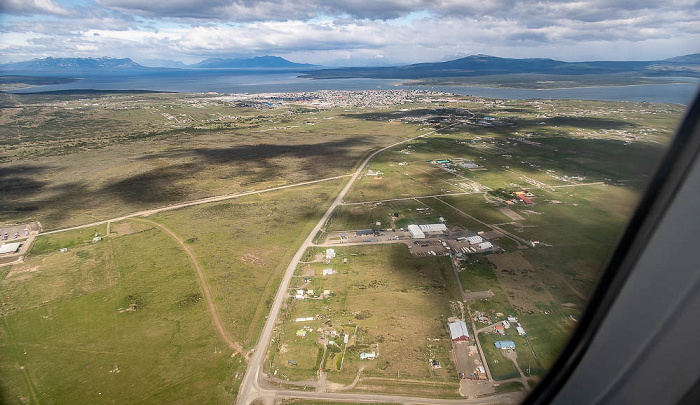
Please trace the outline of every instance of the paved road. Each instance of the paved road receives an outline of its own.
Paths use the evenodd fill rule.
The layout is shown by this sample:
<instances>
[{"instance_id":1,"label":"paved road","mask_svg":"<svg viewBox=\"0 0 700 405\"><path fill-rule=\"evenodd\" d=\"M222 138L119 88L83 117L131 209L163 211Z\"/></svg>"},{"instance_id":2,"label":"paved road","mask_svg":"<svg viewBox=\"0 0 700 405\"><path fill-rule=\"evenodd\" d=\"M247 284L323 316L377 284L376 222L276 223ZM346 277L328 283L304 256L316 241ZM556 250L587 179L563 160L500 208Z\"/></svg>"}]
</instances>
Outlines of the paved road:
<instances>
[{"instance_id":1,"label":"paved road","mask_svg":"<svg viewBox=\"0 0 700 405\"><path fill-rule=\"evenodd\" d=\"M509 404L516 404L521 402L524 398L523 393L518 392L503 394L482 398L458 399L446 399L428 398L410 397L394 395L366 394L334 393L325 393L281 390L274 393L274 399L293 398L300 398L321 401L338 401L356 403L390 403L413 404L466 405Z\"/></svg>"},{"instance_id":2,"label":"paved road","mask_svg":"<svg viewBox=\"0 0 700 405\"><path fill-rule=\"evenodd\" d=\"M231 194L209 197L201 199L167 206L153 209L145 210L110 219L95 222L87 224L40 233L40 235L45 235L91 227L112 222L116 222L127 219L142 216L146 216L165 211L198 205L207 203L216 202L252 195L307 185L344 178L350 175L341 175L322 179L309 181L274 187L266 189L235 194Z\"/></svg>"},{"instance_id":3,"label":"paved road","mask_svg":"<svg viewBox=\"0 0 700 405\"><path fill-rule=\"evenodd\" d=\"M369 162L378 154L393 147L403 144L438 131L434 130L384 147L372 153L361 163L348 182L310 233L291 261L282 279L269 315L248 365L247 370L239 390L235 404L248 405L257 398L268 396L273 392L262 389L257 383L262 370L262 364L281 308L287 296L291 279L304 253L313 243L313 239L330 217L337 206L342 203L343 199L354 183L359 177ZM360 395L356 399L362 398L362 394L343 394L347 395Z\"/></svg>"}]
</instances>

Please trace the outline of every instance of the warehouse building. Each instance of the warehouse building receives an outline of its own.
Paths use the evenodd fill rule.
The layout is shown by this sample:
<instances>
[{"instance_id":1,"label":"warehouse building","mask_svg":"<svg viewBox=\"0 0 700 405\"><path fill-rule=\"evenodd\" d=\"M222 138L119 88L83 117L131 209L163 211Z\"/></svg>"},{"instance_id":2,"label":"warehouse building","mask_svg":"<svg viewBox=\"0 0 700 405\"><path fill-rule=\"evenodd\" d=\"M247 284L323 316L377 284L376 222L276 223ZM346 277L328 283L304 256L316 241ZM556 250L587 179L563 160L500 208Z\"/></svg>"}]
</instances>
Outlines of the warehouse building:
<instances>
[{"instance_id":1,"label":"warehouse building","mask_svg":"<svg viewBox=\"0 0 700 405\"><path fill-rule=\"evenodd\" d=\"M455 322L449 323L450 334L452 341L461 341L468 340L469 336L468 330L465 322L461 320Z\"/></svg>"},{"instance_id":2,"label":"warehouse building","mask_svg":"<svg viewBox=\"0 0 700 405\"><path fill-rule=\"evenodd\" d=\"M483 242L478 244L478 248L481 250L485 250L493 248L493 246L491 242Z\"/></svg>"},{"instance_id":3,"label":"warehouse building","mask_svg":"<svg viewBox=\"0 0 700 405\"><path fill-rule=\"evenodd\" d=\"M447 226L446 228L445 224L439 223L441 224L433 224L419 225L420 230L425 233L442 233L446 231L447 231Z\"/></svg>"},{"instance_id":4,"label":"warehouse building","mask_svg":"<svg viewBox=\"0 0 700 405\"><path fill-rule=\"evenodd\" d=\"M466 241L471 245L473 245L478 244L483 242L483 238L481 236L475 235L477 236L471 236L466 238Z\"/></svg>"},{"instance_id":5,"label":"warehouse building","mask_svg":"<svg viewBox=\"0 0 700 405\"><path fill-rule=\"evenodd\" d=\"M19 250L22 244L20 243L8 243L1 246L0 247L0 255L5 255L15 253Z\"/></svg>"},{"instance_id":6,"label":"warehouse building","mask_svg":"<svg viewBox=\"0 0 700 405\"><path fill-rule=\"evenodd\" d=\"M424 233L420 228L418 225L413 225L413 224L408 226L408 230L412 238L417 239L423 239L426 237Z\"/></svg>"}]
</instances>

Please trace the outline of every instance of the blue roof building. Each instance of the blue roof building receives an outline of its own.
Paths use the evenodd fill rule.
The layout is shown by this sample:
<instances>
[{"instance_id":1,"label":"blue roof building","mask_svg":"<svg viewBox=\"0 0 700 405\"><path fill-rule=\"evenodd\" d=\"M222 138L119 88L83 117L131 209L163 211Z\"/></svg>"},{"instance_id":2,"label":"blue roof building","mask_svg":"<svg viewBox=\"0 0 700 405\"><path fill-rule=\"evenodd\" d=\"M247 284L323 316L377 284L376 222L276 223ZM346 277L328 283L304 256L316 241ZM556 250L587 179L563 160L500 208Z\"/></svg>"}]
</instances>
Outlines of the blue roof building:
<instances>
[{"instance_id":1,"label":"blue roof building","mask_svg":"<svg viewBox=\"0 0 700 405\"><path fill-rule=\"evenodd\" d=\"M494 343L496 348L505 350L506 349L515 349L515 344L513 341L509 340L505 340L501 341L497 341Z\"/></svg>"}]
</instances>

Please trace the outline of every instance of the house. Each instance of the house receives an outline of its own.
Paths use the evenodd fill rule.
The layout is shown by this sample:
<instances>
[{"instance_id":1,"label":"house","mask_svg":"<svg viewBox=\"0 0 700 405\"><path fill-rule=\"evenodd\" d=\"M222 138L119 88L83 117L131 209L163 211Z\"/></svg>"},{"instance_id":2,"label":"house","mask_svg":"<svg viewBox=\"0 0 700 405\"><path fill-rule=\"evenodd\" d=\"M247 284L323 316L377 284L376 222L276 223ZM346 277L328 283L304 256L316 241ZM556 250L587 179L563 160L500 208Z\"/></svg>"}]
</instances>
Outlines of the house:
<instances>
[{"instance_id":1,"label":"house","mask_svg":"<svg viewBox=\"0 0 700 405\"><path fill-rule=\"evenodd\" d=\"M325 250L327 251L326 252L325 257L327 261L329 261L337 256L336 255L336 254L334 250L335 249L329 248Z\"/></svg>"},{"instance_id":2,"label":"house","mask_svg":"<svg viewBox=\"0 0 700 405\"><path fill-rule=\"evenodd\" d=\"M331 290L323 290L323 296L325 297L329 297L331 294Z\"/></svg>"},{"instance_id":3,"label":"house","mask_svg":"<svg viewBox=\"0 0 700 405\"><path fill-rule=\"evenodd\" d=\"M296 331L296 336L299 337L305 337L307 333L307 331L303 329L301 329Z\"/></svg>"},{"instance_id":4,"label":"house","mask_svg":"<svg viewBox=\"0 0 700 405\"><path fill-rule=\"evenodd\" d=\"M520 327L522 326L517 326L516 329L519 335L521 336L525 336L526 334L524 328Z\"/></svg>"},{"instance_id":5,"label":"house","mask_svg":"<svg viewBox=\"0 0 700 405\"><path fill-rule=\"evenodd\" d=\"M507 316L507 320L510 322L516 322L518 321L516 317L509 316L508 318Z\"/></svg>"},{"instance_id":6,"label":"house","mask_svg":"<svg viewBox=\"0 0 700 405\"><path fill-rule=\"evenodd\" d=\"M363 360L372 359L376 359L376 354L373 350L372 352L366 352L360 353L360 358Z\"/></svg>"},{"instance_id":7,"label":"house","mask_svg":"<svg viewBox=\"0 0 700 405\"><path fill-rule=\"evenodd\" d=\"M334 274L333 273L333 269L331 268L326 268L328 269L323 269L322 272L323 276L330 275Z\"/></svg>"},{"instance_id":8,"label":"house","mask_svg":"<svg viewBox=\"0 0 700 405\"><path fill-rule=\"evenodd\" d=\"M511 325L509 321L505 320L501 322L503 323L502 324L504 328L509 329Z\"/></svg>"},{"instance_id":9,"label":"house","mask_svg":"<svg viewBox=\"0 0 700 405\"><path fill-rule=\"evenodd\" d=\"M505 340L501 341L496 341L494 344L496 348L504 350L511 349L515 349L515 344L513 341L509 340Z\"/></svg>"},{"instance_id":10,"label":"house","mask_svg":"<svg viewBox=\"0 0 700 405\"><path fill-rule=\"evenodd\" d=\"M503 325L502 324L499 324L495 325L495 331L501 335L505 335L505 329Z\"/></svg>"},{"instance_id":11,"label":"house","mask_svg":"<svg viewBox=\"0 0 700 405\"><path fill-rule=\"evenodd\" d=\"M450 334L452 341L464 341L468 339L469 335L465 321L458 320L460 321L453 322L449 324Z\"/></svg>"}]
</instances>

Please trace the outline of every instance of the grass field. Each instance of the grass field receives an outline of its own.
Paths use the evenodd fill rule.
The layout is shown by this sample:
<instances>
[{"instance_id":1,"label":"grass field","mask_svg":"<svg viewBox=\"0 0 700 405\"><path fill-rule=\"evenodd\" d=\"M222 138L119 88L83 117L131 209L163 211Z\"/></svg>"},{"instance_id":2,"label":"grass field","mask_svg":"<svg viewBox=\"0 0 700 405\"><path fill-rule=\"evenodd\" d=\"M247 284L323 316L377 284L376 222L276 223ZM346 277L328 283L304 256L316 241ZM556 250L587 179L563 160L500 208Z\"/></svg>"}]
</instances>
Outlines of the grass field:
<instances>
[{"instance_id":1,"label":"grass field","mask_svg":"<svg viewBox=\"0 0 700 405\"><path fill-rule=\"evenodd\" d=\"M11 272L19 272L0 281L0 289L11 309L4 313L0 327L0 368L3 403L193 403L232 402L244 368L241 357L230 358L232 353L219 339L203 304L197 298L199 290L194 271L186 256L168 236L153 228L121 236L115 235L95 244L75 244L67 253L53 252L31 255L25 264L12 267ZM47 236L47 245L58 244L67 238Z\"/></svg>"},{"instance_id":2,"label":"grass field","mask_svg":"<svg viewBox=\"0 0 700 405\"><path fill-rule=\"evenodd\" d=\"M446 258L413 258L404 246L381 245L337 249L337 258L330 263L307 263L301 264L291 288L304 288L319 293L329 289L332 294L329 298L319 299L292 300L286 312L284 322L272 354L272 373L283 379L300 380L314 378L317 367L316 357L322 332L317 329L323 325L340 333L340 338L326 337L340 343L341 349L344 333L351 337L341 371L338 366L338 354L326 361L329 380L347 383L351 382L359 367L364 367L363 376L378 377L394 377L444 380L456 376L449 360L451 345L446 329L446 318L453 315L450 303L457 295L451 266ZM377 360L361 360L358 353L378 350L380 354ZM444 365L443 369L434 370L428 366L428 358L436 358ZM304 337L296 337L296 331L305 326L312 328ZM332 268L337 274L322 276L323 268ZM314 321L295 322L295 318L318 317ZM289 365L288 360L297 361L297 366ZM352 339L357 325L357 339ZM315 254L309 253L307 258L313 258ZM305 277L313 280L304 282Z\"/></svg>"},{"instance_id":3,"label":"grass field","mask_svg":"<svg viewBox=\"0 0 700 405\"><path fill-rule=\"evenodd\" d=\"M298 188L245 197L226 202L209 204L159 214L150 218L172 229L194 252L200 262L225 326L233 339L247 347L254 345L267 314L281 276L291 258L330 203L331 198L339 191L342 179Z\"/></svg>"},{"instance_id":4,"label":"grass field","mask_svg":"<svg viewBox=\"0 0 700 405\"><path fill-rule=\"evenodd\" d=\"M392 122L372 122L340 114L343 109L282 107L261 109L238 106L219 97L181 94L110 94L104 95L86 95L79 99L68 96L31 96L11 95L22 108L1 110L0 127L6 135L0 141L0 207L0 222L38 219L46 230L101 220L144 209L210 196L264 188L345 174L369 151L415 134L418 126Z\"/></svg>"}]
</instances>

